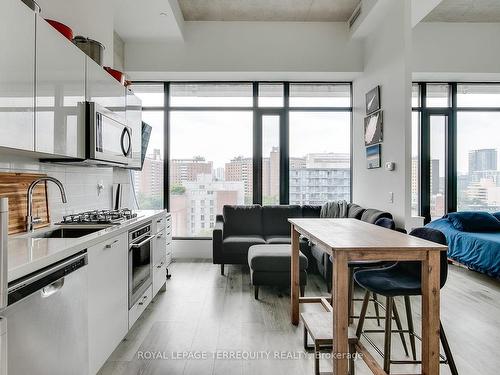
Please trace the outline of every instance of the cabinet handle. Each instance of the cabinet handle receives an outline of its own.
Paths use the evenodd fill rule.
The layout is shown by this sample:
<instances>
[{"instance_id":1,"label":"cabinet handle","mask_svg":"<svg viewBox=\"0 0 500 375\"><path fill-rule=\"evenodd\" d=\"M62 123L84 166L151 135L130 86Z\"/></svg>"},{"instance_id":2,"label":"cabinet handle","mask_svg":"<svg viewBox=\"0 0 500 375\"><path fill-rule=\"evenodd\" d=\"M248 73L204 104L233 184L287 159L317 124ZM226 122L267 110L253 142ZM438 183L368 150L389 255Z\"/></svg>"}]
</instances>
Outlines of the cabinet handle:
<instances>
[{"instance_id":1,"label":"cabinet handle","mask_svg":"<svg viewBox=\"0 0 500 375\"><path fill-rule=\"evenodd\" d=\"M146 294L145 296L144 296L142 301L137 304L140 305L142 306L143 305L145 301L148 297Z\"/></svg>"},{"instance_id":2,"label":"cabinet handle","mask_svg":"<svg viewBox=\"0 0 500 375\"><path fill-rule=\"evenodd\" d=\"M115 244L119 242L119 240L114 240L112 243L105 245L105 248L108 249L112 248Z\"/></svg>"},{"instance_id":3,"label":"cabinet handle","mask_svg":"<svg viewBox=\"0 0 500 375\"><path fill-rule=\"evenodd\" d=\"M160 224L163 220L164 219L159 219L158 221L157 219L157 224Z\"/></svg>"}]
</instances>

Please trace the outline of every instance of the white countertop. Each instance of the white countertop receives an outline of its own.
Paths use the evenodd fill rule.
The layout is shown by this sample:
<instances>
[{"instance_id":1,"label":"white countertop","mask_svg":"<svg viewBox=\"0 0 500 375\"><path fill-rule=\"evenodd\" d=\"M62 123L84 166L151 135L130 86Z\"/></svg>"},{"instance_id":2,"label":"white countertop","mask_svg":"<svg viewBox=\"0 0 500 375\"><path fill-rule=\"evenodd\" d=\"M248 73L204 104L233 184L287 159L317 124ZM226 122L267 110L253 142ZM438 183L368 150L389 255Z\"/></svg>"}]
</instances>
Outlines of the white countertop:
<instances>
[{"instance_id":1,"label":"white countertop","mask_svg":"<svg viewBox=\"0 0 500 375\"><path fill-rule=\"evenodd\" d=\"M61 227L60 225L52 225L29 234L22 234L9 236L8 247L8 281L10 282L42 269L92 246L130 229L166 212L165 210L140 210L135 212L139 215L137 217L79 238L68 238L64 239L54 238L37 238L29 237L40 233L52 231ZM85 229L89 226L83 226Z\"/></svg>"}]
</instances>

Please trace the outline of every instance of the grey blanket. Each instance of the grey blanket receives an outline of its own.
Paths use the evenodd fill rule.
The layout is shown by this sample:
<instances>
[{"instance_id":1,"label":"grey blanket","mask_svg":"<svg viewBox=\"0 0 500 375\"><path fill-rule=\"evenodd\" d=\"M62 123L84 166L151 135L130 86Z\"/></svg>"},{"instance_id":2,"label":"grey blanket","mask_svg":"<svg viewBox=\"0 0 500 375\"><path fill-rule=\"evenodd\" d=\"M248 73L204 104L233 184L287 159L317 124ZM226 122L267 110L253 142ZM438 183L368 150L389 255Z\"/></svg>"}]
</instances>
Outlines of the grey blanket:
<instances>
[{"instance_id":1,"label":"grey blanket","mask_svg":"<svg viewBox=\"0 0 500 375\"><path fill-rule=\"evenodd\" d=\"M346 218L348 213L348 203L344 200L340 201L334 201L325 203L322 207L320 213L320 218Z\"/></svg>"}]
</instances>

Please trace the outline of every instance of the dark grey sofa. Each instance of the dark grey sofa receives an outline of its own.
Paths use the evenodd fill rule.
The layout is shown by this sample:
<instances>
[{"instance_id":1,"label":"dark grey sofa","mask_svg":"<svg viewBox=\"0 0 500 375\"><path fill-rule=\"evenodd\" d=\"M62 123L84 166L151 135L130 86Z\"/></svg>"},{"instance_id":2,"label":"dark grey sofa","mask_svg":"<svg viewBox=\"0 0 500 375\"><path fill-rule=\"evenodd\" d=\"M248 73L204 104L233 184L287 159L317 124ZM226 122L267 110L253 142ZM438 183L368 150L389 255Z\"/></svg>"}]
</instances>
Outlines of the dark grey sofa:
<instances>
[{"instance_id":1,"label":"dark grey sofa","mask_svg":"<svg viewBox=\"0 0 500 375\"><path fill-rule=\"evenodd\" d=\"M221 264L221 274L224 274L224 264L248 264L248 250L250 246L261 244L290 244L290 236L291 228L288 218L319 218L322 206L306 205L275 205L271 206L251 205L225 205L223 209L223 215L217 215L213 235L213 264ZM308 259L307 273L320 273L328 283L331 278L331 270L328 266L329 260L327 255L314 245L310 247L307 239L301 238L300 245L300 250ZM358 219L372 223L382 217L393 218L390 213L372 209L365 209L356 204L350 203L348 207L348 217Z\"/></svg>"},{"instance_id":2,"label":"dark grey sofa","mask_svg":"<svg viewBox=\"0 0 500 375\"><path fill-rule=\"evenodd\" d=\"M221 274L224 274L224 264L248 264L248 250L250 246L261 244L290 244L291 227L288 218L312 217L319 217L321 206L278 205L274 206L247 205L225 205L223 209L223 215L217 215L213 236L213 264L221 264ZM300 249L310 259L310 248L307 240L301 238Z\"/></svg>"},{"instance_id":3,"label":"dark grey sofa","mask_svg":"<svg viewBox=\"0 0 500 375\"><path fill-rule=\"evenodd\" d=\"M366 209L356 204L351 203L348 207L348 217L353 218L373 224L381 218L386 218L393 219L393 215L388 212L381 211L376 209ZM314 244L311 247L311 254L315 261L318 273L326 280L328 292L331 288L332 272L332 265L329 254L327 254Z\"/></svg>"}]
</instances>

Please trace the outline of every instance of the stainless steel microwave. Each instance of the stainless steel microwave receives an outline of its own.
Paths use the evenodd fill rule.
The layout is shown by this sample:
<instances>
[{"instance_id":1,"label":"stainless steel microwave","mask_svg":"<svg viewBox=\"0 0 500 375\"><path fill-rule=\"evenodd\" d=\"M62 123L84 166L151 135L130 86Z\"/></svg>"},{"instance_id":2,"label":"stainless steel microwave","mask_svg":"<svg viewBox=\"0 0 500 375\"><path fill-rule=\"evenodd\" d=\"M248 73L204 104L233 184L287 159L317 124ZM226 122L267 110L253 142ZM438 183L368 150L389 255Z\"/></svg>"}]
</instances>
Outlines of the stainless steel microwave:
<instances>
[{"instance_id":1,"label":"stainless steel microwave","mask_svg":"<svg viewBox=\"0 0 500 375\"><path fill-rule=\"evenodd\" d=\"M86 117L87 121L86 128L87 132L86 143L87 158L97 162L111 163L122 165L128 165L132 158L132 129L126 125L126 120L119 115L106 108L105 108L94 102L86 102Z\"/></svg>"}]
</instances>

